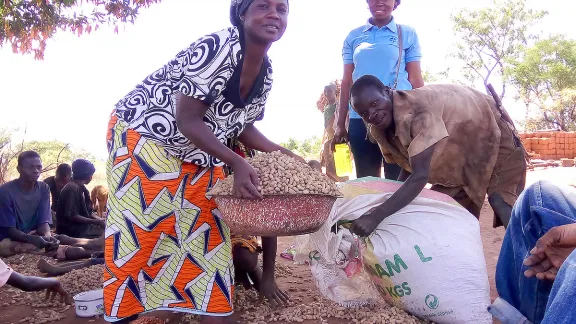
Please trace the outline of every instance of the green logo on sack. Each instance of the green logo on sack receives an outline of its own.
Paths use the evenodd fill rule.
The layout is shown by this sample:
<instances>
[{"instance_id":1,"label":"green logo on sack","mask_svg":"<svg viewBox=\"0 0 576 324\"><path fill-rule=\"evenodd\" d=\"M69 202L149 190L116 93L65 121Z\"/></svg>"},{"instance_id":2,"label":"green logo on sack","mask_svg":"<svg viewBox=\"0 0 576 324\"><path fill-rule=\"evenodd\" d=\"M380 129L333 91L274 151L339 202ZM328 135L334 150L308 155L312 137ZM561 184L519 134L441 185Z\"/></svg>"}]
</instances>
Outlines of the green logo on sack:
<instances>
[{"instance_id":1,"label":"green logo on sack","mask_svg":"<svg viewBox=\"0 0 576 324\"><path fill-rule=\"evenodd\" d=\"M434 295L430 294L426 296L425 301L426 305L431 309L435 309L438 308L439 304L439 299Z\"/></svg>"}]
</instances>

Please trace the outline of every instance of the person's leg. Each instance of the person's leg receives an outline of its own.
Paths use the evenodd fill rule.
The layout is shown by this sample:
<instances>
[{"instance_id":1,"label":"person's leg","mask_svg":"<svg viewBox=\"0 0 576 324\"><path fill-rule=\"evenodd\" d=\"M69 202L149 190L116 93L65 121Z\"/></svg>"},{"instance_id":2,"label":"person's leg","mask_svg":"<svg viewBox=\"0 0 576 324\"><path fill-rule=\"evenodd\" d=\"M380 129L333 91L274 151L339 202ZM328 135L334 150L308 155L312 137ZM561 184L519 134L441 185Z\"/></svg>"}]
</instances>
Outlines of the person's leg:
<instances>
[{"instance_id":1,"label":"person's leg","mask_svg":"<svg viewBox=\"0 0 576 324\"><path fill-rule=\"evenodd\" d=\"M69 246L65 249L63 256L59 256L59 260L60 259L71 261L90 258L92 256L93 252L94 251L83 249L85 248Z\"/></svg>"},{"instance_id":2,"label":"person's leg","mask_svg":"<svg viewBox=\"0 0 576 324\"><path fill-rule=\"evenodd\" d=\"M92 266L99 264L104 264L104 259L90 259L85 261L79 262L72 262L67 264L59 265L53 265L49 263L44 259L40 259L37 264L38 269L43 273L44 273L48 276L59 276L70 272L73 270L83 269Z\"/></svg>"},{"instance_id":3,"label":"person's leg","mask_svg":"<svg viewBox=\"0 0 576 324\"><path fill-rule=\"evenodd\" d=\"M393 180L397 181L399 177L400 173L402 169L399 165L395 164L388 163L384 161L384 174L385 178L389 180Z\"/></svg>"},{"instance_id":4,"label":"person's leg","mask_svg":"<svg viewBox=\"0 0 576 324\"><path fill-rule=\"evenodd\" d=\"M525 151L520 140L508 124L501 120L498 123L501 132L501 136L497 159L490 181L487 192L488 196L488 200L495 214L493 225L495 228L501 226L507 227L509 223L513 207L518 197L524 189L526 181L527 162L526 161Z\"/></svg>"},{"instance_id":5,"label":"person's leg","mask_svg":"<svg viewBox=\"0 0 576 324\"><path fill-rule=\"evenodd\" d=\"M492 208L495 215L497 217L504 228L508 227L512 213L512 206L508 204L498 192L496 192L489 196L488 199L489 203Z\"/></svg>"},{"instance_id":6,"label":"person's leg","mask_svg":"<svg viewBox=\"0 0 576 324\"><path fill-rule=\"evenodd\" d=\"M366 138L367 132L364 122L360 119L350 119L349 129L349 133L348 133L351 151L354 156L354 161L356 169L356 174L357 178L368 177L368 176L379 177L381 176L381 170L383 157L379 148L378 145L371 142Z\"/></svg>"},{"instance_id":7,"label":"person's leg","mask_svg":"<svg viewBox=\"0 0 576 324\"><path fill-rule=\"evenodd\" d=\"M5 239L0 242L0 257L4 257L4 258L12 256L19 254L32 253L42 253L44 249L39 249L35 246L33 244L27 243L16 242L9 239Z\"/></svg>"},{"instance_id":8,"label":"person's leg","mask_svg":"<svg viewBox=\"0 0 576 324\"><path fill-rule=\"evenodd\" d=\"M468 195L464 189L460 187L447 187L440 185L432 185L431 190L443 193L451 197L463 207L469 211L472 215L479 219L482 206L477 206Z\"/></svg>"},{"instance_id":9,"label":"person's leg","mask_svg":"<svg viewBox=\"0 0 576 324\"><path fill-rule=\"evenodd\" d=\"M249 289L253 284L255 289L259 290L259 286L262 276L262 272L258 264L258 253L250 251L248 248L237 245L239 244L233 246L233 260L237 281L243 284L244 288ZM252 284L248 281L251 280Z\"/></svg>"},{"instance_id":10,"label":"person's leg","mask_svg":"<svg viewBox=\"0 0 576 324\"><path fill-rule=\"evenodd\" d=\"M576 323L576 313L574 310L574 306L576 303L576 251L574 251L564 262L557 275L550 294L544 318L542 324Z\"/></svg>"},{"instance_id":11,"label":"person's leg","mask_svg":"<svg viewBox=\"0 0 576 324\"><path fill-rule=\"evenodd\" d=\"M104 248L104 235L94 239L76 238L70 237L66 235L61 234L54 237L59 240L61 244L70 246L81 247L88 250L97 251L102 251Z\"/></svg>"},{"instance_id":12,"label":"person's leg","mask_svg":"<svg viewBox=\"0 0 576 324\"><path fill-rule=\"evenodd\" d=\"M559 187L549 182L543 181L534 184L528 188L521 194L512 211L512 216L504 238L496 270L496 286L500 297L523 314L529 320L534 323L539 323L543 318L552 286L550 282L525 277L524 272L528 268L522 264L538 239L553 227L569 224L576 222L576 191L568 187Z\"/></svg>"}]
</instances>

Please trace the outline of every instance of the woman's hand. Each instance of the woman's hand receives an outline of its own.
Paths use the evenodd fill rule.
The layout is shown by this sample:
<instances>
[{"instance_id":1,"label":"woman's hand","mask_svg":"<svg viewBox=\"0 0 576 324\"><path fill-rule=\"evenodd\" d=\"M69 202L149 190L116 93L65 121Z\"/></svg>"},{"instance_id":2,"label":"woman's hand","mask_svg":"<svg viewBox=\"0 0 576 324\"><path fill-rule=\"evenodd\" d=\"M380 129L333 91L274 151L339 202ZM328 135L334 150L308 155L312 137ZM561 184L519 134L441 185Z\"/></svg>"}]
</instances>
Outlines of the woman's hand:
<instances>
[{"instance_id":1,"label":"woman's hand","mask_svg":"<svg viewBox=\"0 0 576 324\"><path fill-rule=\"evenodd\" d=\"M233 175L234 179L233 184L233 195L238 198L249 199L262 199L263 197L258 189L259 185L259 179L257 174L254 168L245 160L239 157L231 166L234 172Z\"/></svg>"},{"instance_id":2,"label":"woman's hand","mask_svg":"<svg viewBox=\"0 0 576 324\"><path fill-rule=\"evenodd\" d=\"M305 159L289 150L284 148L281 148L281 153L282 153L289 156L298 161L303 163L307 163Z\"/></svg>"},{"instance_id":3,"label":"woman's hand","mask_svg":"<svg viewBox=\"0 0 576 324\"><path fill-rule=\"evenodd\" d=\"M349 142L348 141L348 135L347 131L345 127L337 126L336 125L334 136L331 143L331 147L333 152L335 151L335 147L337 144L341 144Z\"/></svg>"}]
</instances>

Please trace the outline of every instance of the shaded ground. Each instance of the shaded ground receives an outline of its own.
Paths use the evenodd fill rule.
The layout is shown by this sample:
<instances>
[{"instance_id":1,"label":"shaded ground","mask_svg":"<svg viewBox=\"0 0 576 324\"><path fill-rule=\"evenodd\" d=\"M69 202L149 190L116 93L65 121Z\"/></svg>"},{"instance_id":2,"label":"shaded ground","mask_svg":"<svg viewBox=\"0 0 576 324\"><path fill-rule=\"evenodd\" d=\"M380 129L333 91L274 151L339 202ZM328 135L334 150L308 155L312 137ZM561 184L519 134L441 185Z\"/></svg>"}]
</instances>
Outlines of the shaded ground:
<instances>
[{"instance_id":1,"label":"shaded ground","mask_svg":"<svg viewBox=\"0 0 576 324\"><path fill-rule=\"evenodd\" d=\"M293 300L302 305L310 304L319 297L317 290L311 279L310 271L307 266L295 265L290 262L279 257L278 261L282 268L281 276L278 280L279 285L284 289L289 291ZM494 280L495 268L504 232L502 228L492 229L492 210L486 205L482 211L480 222L485 255L491 288L491 299L497 298ZM0 291L0 323L19 323L22 319L32 316L36 310L29 306L16 306L10 303L14 296L10 290L3 287ZM576 178L576 168L556 168L552 169L540 170L529 173L528 184L538 180L546 179L555 183L568 184ZM78 323L106 323L101 319L83 319L76 317L73 308L67 309L59 308L66 317L53 323L65 324ZM18 270L30 274L35 274L35 263L36 257L32 258L26 257L19 261L23 264L18 265ZM178 317L168 313L156 313L152 315L172 323L180 322ZM292 238L280 238L279 243L279 253L292 243ZM351 323L350 320L331 319L322 323L337 324ZM302 323L321 323L317 320L309 320ZM25 264L29 258L33 264ZM240 320L241 312L235 315ZM29 323L39 323L37 320Z\"/></svg>"},{"instance_id":2,"label":"shaded ground","mask_svg":"<svg viewBox=\"0 0 576 324\"><path fill-rule=\"evenodd\" d=\"M299 304L308 304L314 301L319 295L317 290L311 278L309 267L301 265L295 265L289 261L278 257L278 261L282 266L282 271L278 271L281 277L277 280L283 289L288 290L292 298ZM484 249L492 291L492 298L496 297L494 286L494 271L503 235L503 229L492 229L492 212L488 206L482 211L481 224ZM3 287L0 291L0 323L18 323L23 319L34 314L34 309L29 306L17 306L9 303L15 295ZM93 318L83 319L76 317L73 307L67 310L61 309L66 317L53 323L65 324L78 323L106 323L102 318L98 319ZM17 270L32 274L38 274L34 271L35 261L39 258L34 256L21 259L21 264L15 266ZM161 313L154 313L154 316L172 323L185 323L188 321L182 321L176 316L166 312ZM280 238L278 252L282 251L292 243L292 238ZM339 324L350 323L349 320L330 319L324 323ZM305 323L321 323L316 320L302 322ZM235 315L240 319L240 313ZM25 323L38 323L37 321L29 322ZM31 264L26 263L28 258Z\"/></svg>"}]
</instances>

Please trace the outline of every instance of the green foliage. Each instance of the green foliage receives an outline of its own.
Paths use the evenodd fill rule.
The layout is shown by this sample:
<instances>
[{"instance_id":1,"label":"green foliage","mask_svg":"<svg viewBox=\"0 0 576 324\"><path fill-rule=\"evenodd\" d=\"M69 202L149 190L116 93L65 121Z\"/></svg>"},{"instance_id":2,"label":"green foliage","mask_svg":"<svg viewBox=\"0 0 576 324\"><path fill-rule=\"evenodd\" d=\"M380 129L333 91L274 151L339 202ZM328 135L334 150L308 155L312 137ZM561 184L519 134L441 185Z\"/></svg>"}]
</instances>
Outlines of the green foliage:
<instances>
[{"instance_id":1,"label":"green foliage","mask_svg":"<svg viewBox=\"0 0 576 324\"><path fill-rule=\"evenodd\" d=\"M576 41L567 39L562 36L554 36L537 42L533 46L524 48L519 58L511 62L511 66L507 71L507 75L512 82L519 90L519 97L524 100L528 107L536 107L538 111L527 118L526 123L527 130L547 128L555 128L566 131L576 130L574 111L576 95Z\"/></svg>"},{"instance_id":2,"label":"green foliage","mask_svg":"<svg viewBox=\"0 0 576 324\"><path fill-rule=\"evenodd\" d=\"M94 161L96 159L90 154L82 150L75 150L71 148L69 144L59 141L52 140L54 141L33 141L27 142L18 148L22 151L32 150L38 152L43 163L44 173L55 169L60 163L69 163L78 158L82 158Z\"/></svg>"},{"instance_id":3,"label":"green foliage","mask_svg":"<svg viewBox=\"0 0 576 324\"><path fill-rule=\"evenodd\" d=\"M149 6L162 0L83 0L1 0L0 5L0 46L6 43L11 43L14 53L28 54L33 53L36 59L43 59L47 39L51 38L58 30L69 31L80 36L84 33L89 33L94 30L98 30L100 26L105 24L114 26L117 33L119 23L133 23L138 14L139 8ZM89 11L86 15L82 10Z\"/></svg>"},{"instance_id":4,"label":"green foliage","mask_svg":"<svg viewBox=\"0 0 576 324\"><path fill-rule=\"evenodd\" d=\"M495 0L493 6L477 10L464 9L451 16L454 30L461 39L456 45L457 52L453 55L464 63L463 74L471 84L481 79L485 86L490 83L490 78L494 76L504 77L507 61L518 56L524 45L536 36L529 34L529 29L544 17L548 13L527 8L525 0ZM503 79L500 95L502 99L506 92L506 80Z\"/></svg>"},{"instance_id":5,"label":"green foliage","mask_svg":"<svg viewBox=\"0 0 576 324\"><path fill-rule=\"evenodd\" d=\"M439 80L448 78L448 74L449 70L448 69L440 72L435 73L431 71L428 69L424 69L422 72L422 76L425 83L426 84L432 84L438 82Z\"/></svg>"},{"instance_id":6,"label":"green foliage","mask_svg":"<svg viewBox=\"0 0 576 324\"><path fill-rule=\"evenodd\" d=\"M293 138L289 138L287 142L280 144L281 146L290 150L306 159L316 159L316 160L320 158L320 154L322 147L322 139L316 136L303 140L297 140Z\"/></svg>"},{"instance_id":7,"label":"green foliage","mask_svg":"<svg viewBox=\"0 0 576 324\"><path fill-rule=\"evenodd\" d=\"M82 150L77 150L71 147L66 143L58 141L36 141L24 142L14 145L13 140L15 131L8 129L0 129L0 184L1 184L17 176L16 168L17 164L17 158L20 153L24 151L31 150L36 151L40 156L43 163L43 173L52 173L60 163L70 163L77 158L84 158L95 162L95 158L90 154Z\"/></svg>"}]
</instances>

